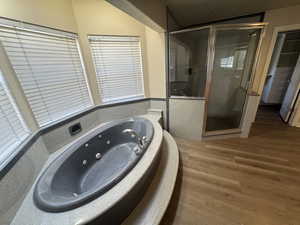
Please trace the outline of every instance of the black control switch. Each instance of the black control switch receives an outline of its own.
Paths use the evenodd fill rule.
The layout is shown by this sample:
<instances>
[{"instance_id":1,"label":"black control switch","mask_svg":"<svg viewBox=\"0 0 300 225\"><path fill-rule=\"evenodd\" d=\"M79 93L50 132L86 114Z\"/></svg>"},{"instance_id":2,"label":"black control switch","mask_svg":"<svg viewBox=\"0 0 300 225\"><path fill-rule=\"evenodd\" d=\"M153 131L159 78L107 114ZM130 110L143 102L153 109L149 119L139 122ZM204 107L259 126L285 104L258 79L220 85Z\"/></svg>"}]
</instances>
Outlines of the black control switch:
<instances>
[{"instance_id":1,"label":"black control switch","mask_svg":"<svg viewBox=\"0 0 300 225\"><path fill-rule=\"evenodd\" d=\"M71 136L73 136L79 133L80 131L81 133L82 128L80 123L77 123L69 127L69 132Z\"/></svg>"}]
</instances>

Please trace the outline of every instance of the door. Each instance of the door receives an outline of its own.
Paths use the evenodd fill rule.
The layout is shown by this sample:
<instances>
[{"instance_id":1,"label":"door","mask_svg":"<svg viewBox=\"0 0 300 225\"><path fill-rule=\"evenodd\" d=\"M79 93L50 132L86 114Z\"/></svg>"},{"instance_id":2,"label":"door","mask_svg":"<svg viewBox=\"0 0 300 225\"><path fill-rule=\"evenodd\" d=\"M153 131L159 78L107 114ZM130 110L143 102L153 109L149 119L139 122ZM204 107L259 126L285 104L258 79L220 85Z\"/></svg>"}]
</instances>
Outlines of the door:
<instances>
[{"instance_id":1,"label":"door","mask_svg":"<svg viewBox=\"0 0 300 225\"><path fill-rule=\"evenodd\" d=\"M295 100L300 87L300 57L298 56L297 64L296 65L290 81L284 98L282 104L280 111L280 114L282 118L285 122L288 122L289 117L292 111Z\"/></svg>"},{"instance_id":2,"label":"door","mask_svg":"<svg viewBox=\"0 0 300 225\"><path fill-rule=\"evenodd\" d=\"M210 82L208 82L208 96L206 107L206 112L205 135L213 135L227 133L240 132L240 126L243 115L243 109L246 101L252 70L255 60L261 33L261 27L245 27L234 28L236 27L215 28L213 51L214 55L210 77L209 76Z\"/></svg>"}]
</instances>

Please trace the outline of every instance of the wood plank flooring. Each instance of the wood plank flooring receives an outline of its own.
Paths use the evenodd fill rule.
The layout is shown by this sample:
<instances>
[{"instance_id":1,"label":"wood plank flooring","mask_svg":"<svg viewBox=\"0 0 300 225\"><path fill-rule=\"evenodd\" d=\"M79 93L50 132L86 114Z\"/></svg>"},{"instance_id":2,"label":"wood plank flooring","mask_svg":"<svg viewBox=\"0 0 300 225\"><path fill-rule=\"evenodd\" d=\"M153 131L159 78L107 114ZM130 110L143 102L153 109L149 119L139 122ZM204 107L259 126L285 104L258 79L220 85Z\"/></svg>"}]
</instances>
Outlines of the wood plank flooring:
<instances>
[{"instance_id":1,"label":"wood plank flooring","mask_svg":"<svg viewBox=\"0 0 300 225\"><path fill-rule=\"evenodd\" d=\"M181 160L179 175L173 197L168 209L160 225L300 225L300 129L286 126L277 115L271 112L259 113L258 120L254 125L249 138L245 139L236 138L220 140L212 140L203 142L191 141L177 138L176 141L180 150Z\"/></svg>"}]
</instances>

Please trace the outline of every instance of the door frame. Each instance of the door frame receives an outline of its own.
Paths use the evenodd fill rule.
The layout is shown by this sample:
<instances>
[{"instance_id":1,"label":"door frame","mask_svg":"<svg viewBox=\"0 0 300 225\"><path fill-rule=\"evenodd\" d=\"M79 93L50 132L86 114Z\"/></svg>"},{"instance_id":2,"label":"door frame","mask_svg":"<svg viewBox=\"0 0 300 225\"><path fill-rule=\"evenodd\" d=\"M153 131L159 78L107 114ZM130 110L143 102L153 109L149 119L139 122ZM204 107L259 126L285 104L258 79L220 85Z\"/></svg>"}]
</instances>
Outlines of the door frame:
<instances>
[{"instance_id":1,"label":"door frame","mask_svg":"<svg viewBox=\"0 0 300 225\"><path fill-rule=\"evenodd\" d=\"M242 132L242 126L244 122L245 118L245 113L248 100L249 96L253 94L252 88L253 86L254 78L257 68L258 61L261 51L262 42L266 32L266 27L267 23L261 22L259 23L254 23L232 24L228 24L212 25L210 30L209 43L208 50L209 48L208 61L208 69L206 82L205 93L205 105L203 123L203 137L213 136L218 135L237 134ZM215 42L217 31L222 30L246 30L248 29L261 29L261 32L255 55L254 61L252 66L247 93L244 105L243 107L241 120L238 128L222 130L212 131L206 131L206 126L208 110L209 98L209 94L211 90L212 81L212 77L215 54Z\"/></svg>"},{"instance_id":2,"label":"door frame","mask_svg":"<svg viewBox=\"0 0 300 225\"><path fill-rule=\"evenodd\" d=\"M261 94L263 90L265 85L269 67L270 67L271 61L272 56L275 48L275 46L277 39L279 33L282 32L294 31L299 30L300 32L300 24L289 24L291 25L276 26L274 27L270 43L270 45L269 49L267 53L266 62L263 71L263 75L261 79L259 87L260 92ZM293 124L293 120L295 116L294 113L294 109L290 114L288 121L289 124ZM293 100L293 105L297 103L297 92Z\"/></svg>"},{"instance_id":3,"label":"door frame","mask_svg":"<svg viewBox=\"0 0 300 225\"><path fill-rule=\"evenodd\" d=\"M268 73L268 69L270 65L272 56L276 42L277 38L279 32L284 32L296 30L300 30L300 24L290 24L292 25L275 26L273 29L272 35L269 47L269 49L267 52L267 54L265 62L265 67L264 65L262 76L260 81L259 82L259 87L258 89L259 93L262 93L266 80L267 75Z\"/></svg>"},{"instance_id":4,"label":"door frame","mask_svg":"<svg viewBox=\"0 0 300 225\"><path fill-rule=\"evenodd\" d=\"M295 95L294 98L293 106L291 107L293 107L292 111L289 116L288 123L291 126L300 127L300 122L297 121L300 121L299 116L298 114L297 116L297 111L294 109L298 109L300 106L300 83L298 87L298 91Z\"/></svg>"},{"instance_id":5,"label":"door frame","mask_svg":"<svg viewBox=\"0 0 300 225\"><path fill-rule=\"evenodd\" d=\"M285 92L285 93L280 110L280 113L279 113L282 120L286 123L291 125L292 126L295 114L294 112L297 107L297 100L299 95L300 85L300 80L296 81L295 80L295 74L298 74L300 67L300 55L299 53L296 64L293 70L289 84ZM290 86L293 82L294 84L295 82L296 90L293 96L292 97L292 101L289 103L291 103L289 106L289 110L286 117L284 119L281 114L282 107L283 109L283 104ZM300 33L300 30L299 31Z\"/></svg>"}]
</instances>

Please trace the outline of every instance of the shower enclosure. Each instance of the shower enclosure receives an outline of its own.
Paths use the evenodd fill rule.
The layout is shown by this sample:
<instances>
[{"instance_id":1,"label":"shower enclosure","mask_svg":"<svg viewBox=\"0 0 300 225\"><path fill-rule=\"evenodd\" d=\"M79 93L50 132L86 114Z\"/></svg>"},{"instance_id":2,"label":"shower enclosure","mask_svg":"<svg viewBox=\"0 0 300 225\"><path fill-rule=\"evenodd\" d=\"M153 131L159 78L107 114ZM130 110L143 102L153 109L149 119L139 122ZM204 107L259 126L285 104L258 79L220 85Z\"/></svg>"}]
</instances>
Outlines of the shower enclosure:
<instances>
[{"instance_id":1,"label":"shower enclosure","mask_svg":"<svg viewBox=\"0 0 300 225\"><path fill-rule=\"evenodd\" d=\"M234 133L241 133L241 126L249 91L251 88L252 80L264 30L265 23L257 23L253 24L237 24L215 25L177 31L169 33L169 98L196 99L205 101L205 105L203 127L203 132L204 136Z\"/></svg>"}]
</instances>

